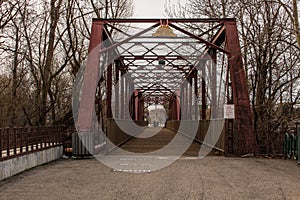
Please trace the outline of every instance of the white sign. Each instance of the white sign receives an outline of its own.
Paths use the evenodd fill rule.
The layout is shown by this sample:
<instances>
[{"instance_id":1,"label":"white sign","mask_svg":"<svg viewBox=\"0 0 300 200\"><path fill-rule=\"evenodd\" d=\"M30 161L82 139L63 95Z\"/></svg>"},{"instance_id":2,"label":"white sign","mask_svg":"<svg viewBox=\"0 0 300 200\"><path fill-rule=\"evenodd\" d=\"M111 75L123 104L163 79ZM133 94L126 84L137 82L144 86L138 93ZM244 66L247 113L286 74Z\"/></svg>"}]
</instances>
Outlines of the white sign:
<instances>
[{"instance_id":1,"label":"white sign","mask_svg":"<svg viewBox=\"0 0 300 200\"><path fill-rule=\"evenodd\" d=\"M234 107L236 106L232 105L226 104L228 105L224 105L224 118L227 119L234 119L235 117Z\"/></svg>"}]
</instances>

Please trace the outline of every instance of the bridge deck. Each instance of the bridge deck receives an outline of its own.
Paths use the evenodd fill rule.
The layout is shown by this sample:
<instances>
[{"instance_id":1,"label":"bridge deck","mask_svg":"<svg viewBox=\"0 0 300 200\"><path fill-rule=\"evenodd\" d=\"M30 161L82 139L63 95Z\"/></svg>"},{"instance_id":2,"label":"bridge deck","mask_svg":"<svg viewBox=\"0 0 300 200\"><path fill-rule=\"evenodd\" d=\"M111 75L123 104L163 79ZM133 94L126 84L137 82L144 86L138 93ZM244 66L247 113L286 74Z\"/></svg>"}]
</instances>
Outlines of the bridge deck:
<instances>
[{"instance_id":1,"label":"bridge deck","mask_svg":"<svg viewBox=\"0 0 300 200\"><path fill-rule=\"evenodd\" d=\"M156 127L156 128L150 127L152 128L146 128L143 132L139 134L139 138L134 138L129 141L120 147L126 151L138 153L147 153L151 152L156 151L164 147L171 142L174 138L176 134L172 131L168 129ZM184 156L193 157L197 157L201 146L200 144L196 142L192 142L191 146L188 149L183 155ZM173 153L171 148L168 155L165 156L177 154L173 150ZM175 147L179 147L183 145L185 145L185 143L184 142L176 145ZM185 141L186 143L186 139L185 136L181 136Z\"/></svg>"}]
</instances>

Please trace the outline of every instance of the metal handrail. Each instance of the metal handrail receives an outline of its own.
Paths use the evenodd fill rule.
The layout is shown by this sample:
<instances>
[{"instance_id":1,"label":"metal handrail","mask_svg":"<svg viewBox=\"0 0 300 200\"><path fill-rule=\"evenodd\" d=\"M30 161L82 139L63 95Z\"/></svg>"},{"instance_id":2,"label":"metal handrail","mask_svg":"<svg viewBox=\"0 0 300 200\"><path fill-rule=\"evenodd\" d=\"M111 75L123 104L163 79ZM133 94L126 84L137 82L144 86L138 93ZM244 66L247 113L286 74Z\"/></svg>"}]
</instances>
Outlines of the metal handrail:
<instances>
[{"instance_id":1,"label":"metal handrail","mask_svg":"<svg viewBox=\"0 0 300 200\"><path fill-rule=\"evenodd\" d=\"M16 157L33 152L40 151L57 146L63 145L65 140L65 126L50 126L48 127L40 127L6 128L0 128L0 161L1 161Z\"/></svg>"}]
</instances>

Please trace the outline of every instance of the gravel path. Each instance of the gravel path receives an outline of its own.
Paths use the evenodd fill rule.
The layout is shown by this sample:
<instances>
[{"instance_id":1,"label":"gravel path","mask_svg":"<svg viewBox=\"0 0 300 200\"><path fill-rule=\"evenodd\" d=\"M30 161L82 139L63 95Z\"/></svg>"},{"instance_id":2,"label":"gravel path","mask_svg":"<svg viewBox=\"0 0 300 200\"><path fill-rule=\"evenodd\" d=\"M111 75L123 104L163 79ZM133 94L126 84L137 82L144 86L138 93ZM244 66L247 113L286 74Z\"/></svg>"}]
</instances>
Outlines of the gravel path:
<instances>
[{"instance_id":1,"label":"gravel path","mask_svg":"<svg viewBox=\"0 0 300 200\"><path fill-rule=\"evenodd\" d=\"M38 167L8 179L0 182L0 199L3 200L9 199L13 200L17 199L40 200L75 200L79 199L88 200L92 200L96 199L103 200L110 199L123 200L131 200L152 199L157 200L172 199L244 199L300 199L300 167L296 162L288 160L265 159L251 158L227 158L220 156L210 156L203 159L199 159L195 157L183 157L167 167L160 170L149 173L145 173L135 174L115 171L105 166L98 161L94 159L75 160L71 159L62 159L43 166ZM136 142L132 141L124 145L125 150L133 149L142 151ZM194 143L185 156L192 156L200 148ZM153 149L151 145L146 146L142 145L145 151Z\"/></svg>"},{"instance_id":2,"label":"gravel path","mask_svg":"<svg viewBox=\"0 0 300 200\"><path fill-rule=\"evenodd\" d=\"M183 158L177 161L168 167L158 171L150 173L135 174L120 172L116 172L93 159L85 160L60 160L28 171L4 181L0 182L0 199L11 199L46 200L55 199L59 200L64 199L125 199L175 199L299 199L300 195L300 169L295 162L283 160L259 159L250 158L245 159L239 158L209 157L202 159L195 159Z\"/></svg>"}]
</instances>

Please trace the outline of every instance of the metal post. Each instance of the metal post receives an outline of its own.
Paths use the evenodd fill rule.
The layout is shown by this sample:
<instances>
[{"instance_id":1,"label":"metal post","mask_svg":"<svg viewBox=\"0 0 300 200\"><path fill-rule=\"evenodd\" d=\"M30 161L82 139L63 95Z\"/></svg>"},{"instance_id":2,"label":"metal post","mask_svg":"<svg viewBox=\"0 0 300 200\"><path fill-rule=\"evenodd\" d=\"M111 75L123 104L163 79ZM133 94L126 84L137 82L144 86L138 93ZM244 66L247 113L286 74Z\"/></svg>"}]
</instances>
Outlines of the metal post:
<instances>
[{"instance_id":1,"label":"metal post","mask_svg":"<svg viewBox=\"0 0 300 200\"><path fill-rule=\"evenodd\" d=\"M194 102L192 102L193 96L193 81L192 77L189 77L188 92L188 100L189 98L188 102L189 106L188 111L189 109L188 116L188 120L192 120L192 113L193 107L192 103Z\"/></svg>"},{"instance_id":2,"label":"metal post","mask_svg":"<svg viewBox=\"0 0 300 200\"><path fill-rule=\"evenodd\" d=\"M173 108L174 110L173 105L173 101L171 98L169 101L169 114L168 112L169 116L169 120L173 120Z\"/></svg>"},{"instance_id":3,"label":"metal post","mask_svg":"<svg viewBox=\"0 0 300 200\"><path fill-rule=\"evenodd\" d=\"M196 70L194 70L194 98L195 96L194 100L195 106L194 104L195 118L194 116L195 120L198 120L198 111L199 113L198 108L198 71Z\"/></svg>"},{"instance_id":4,"label":"metal post","mask_svg":"<svg viewBox=\"0 0 300 200\"><path fill-rule=\"evenodd\" d=\"M180 103L181 105L180 98L177 96L180 95L180 91L177 90L175 95L176 101L176 107L177 113L176 120L180 120L180 114L181 116L180 109L181 106Z\"/></svg>"},{"instance_id":5,"label":"metal post","mask_svg":"<svg viewBox=\"0 0 300 200\"><path fill-rule=\"evenodd\" d=\"M138 105L139 105L138 108L138 119L139 121L143 121L144 111L144 101L142 95L141 91L140 93L139 91L138 98L139 99L138 102L139 102Z\"/></svg>"},{"instance_id":6,"label":"metal post","mask_svg":"<svg viewBox=\"0 0 300 200\"><path fill-rule=\"evenodd\" d=\"M210 55L212 59L211 68L212 68L211 79L211 117L212 119L216 119L217 117L217 82L216 67L217 57L217 53L215 49L211 49L210 51Z\"/></svg>"},{"instance_id":7,"label":"metal post","mask_svg":"<svg viewBox=\"0 0 300 200\"><path fill-rule=\"evenodd\" d=\"M131 99L130 97L130 115L132 120L135 120L135 96L134 85L131 81L130 83L130 92L132 92L130 95Z\"/></svg>"},{"instance_id":8,"label":"metal post","mask_svg":"<svg viewBox=\"0 0 300 200\"><path fill-rule=\"evenodd\" d=\"M107 110L107 119L112 118L112 109L111 105L112 101L112 64L108 66L107 71L107 96L106 100Z\"/></svg>"},{"instance_id":9,"label":"metal post","mask_svg":"<svg viewBox=\"0 0 300 200\"><path fill-rule=\"evenodd\" d=\"M120 73L120 61L118 60L116 60L115 63L116 68L115 73L116 73L115 76L116 79L114 80L116 81L115 86L116 84L115 91L115 114L114 118L119 119L120 117L120 112L119 108L120 100L119 101L120 95L119 96L120 90L120 83L119 81L120 77L119 79Z\"/></svg>"},{"instance_id":10,"label":"metal post","mask_svg":"<svg viewBox=\"0 0 300 200\"><path fill-rule=\"evenodd\" d=\"M184 97L183 99L184 93L184 89L183 85L181 85L180 90L180 120L184 119L183 118L184 112Z\"/></svg>"},{"instance_id":11,"label":"metal post","mask_svg":"<svg viewBox=\"0 0 300 200\"><path fill-rule=\"evenodd\" d=\"M121 71L120 87L121 90L120 95L120 112L121 110L120 115L120 119L124 119L125 114L124 111L124 107L125 107L124 105L125 99L124 95L125 97L124 86L124 79L123 75L126 73L122 70Z\"/></svg>"},{"instance_id":12,"label":"metal post","mask_svg":"<svg viewBox=\"0 0 300 200\"><path fill-rule=\"evenodd\" d=\"M201 88L202 94L202 112L201 110L202 116L202 120L206 120L206 106L207 108L206 99L206 82L205 77L206 79L205 72L206 74L205 66L203 66L202 73L202 84Z\"/></svg>"},{"instance_id":13,"label":"metal post","mask_svg":"<svg viewBox=\"0 0 300 200\"><path fill-rule=\"evenodd\" d=\"M185 120L189 120L188 119L189 111L188 113L189 102L188 87L189 83L187 82L185 82L184 92L184 96L183 96L185 104Z\"/></svg>"},{"instance_id":14,"label":"metal post","mask_svg":"<svg viewBox=\"0 0 300 200\"><path fill-rule=\"evenodd\" d=\"M127 119L128 117L128 111L129 107L128 102L128 83L127 76L124 76L124 103L122 108L123 108L124 115L124 119Z\"/></svg>"},{"instance_id":15,"label":"metal post","mask_svg":"<svg viewBox=\"0 0 300 200\"><path fill-rule=\"evenodd\" d=\"M256 153L256 140L254 132L253 119L250 106L250 102L247 82L244 68L243 67L242 57L241 50L239 42L237 26L235 21L230 22L226 21L224 24L226 29L226 35L225 39L226 43L226 50L230 52L228 63L230 71L230 75L232 86L233 98L235 106L235 110L236 120L239 122L235 136L236 145L240 144L240 148L236 154L251 154Z\"/></svg>"},{"instance_id":16,"label":"metal post","mask_svg":"<svg viewBox=\"0 0 300 200\"><path fill-rule=\"evenodd\" d=\"M92 131L93 116L94 112L95 96L95 92L97 87L99 76L99 52L101 48L100 44L101 44L103 37L103 23L99 22L92 24L92 29L90 37L89 51L86 67L84 74L83 81L82 94L81 101L78 114L78 119L77 126L80 132L88 132Z\"/></svg>"},{"instance_id":17,"label":"metal post","mask_svg":"<svg viewBox=\"0 0 300 200\"><path fill-rule=\"evenodd\" d=\"M134 107L135 112L134 110L135 114L135 118L133 118L137 121L138 120L138 116L139 102L138 93L139 95L138 90L135 90L134 95L135 99L134 97L134 105L135 109Z\"/></svg>"},{"instance_id":18,"label":"metal post","mask_svg":"<svg viewBox=\"0 0 300 200\"><path fill-rule=\"evenodd\" d=\"M178 120L177 117L178 116L177 103L176 95L174 94L171 96L173 97L170 101L170 109L172 109L172 110L171 114L172 112L171 120Z\"/></svg>"}]
</instances>

